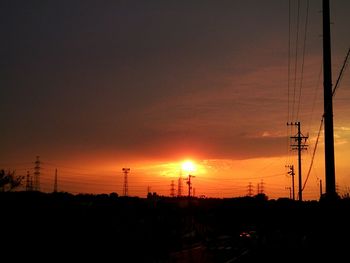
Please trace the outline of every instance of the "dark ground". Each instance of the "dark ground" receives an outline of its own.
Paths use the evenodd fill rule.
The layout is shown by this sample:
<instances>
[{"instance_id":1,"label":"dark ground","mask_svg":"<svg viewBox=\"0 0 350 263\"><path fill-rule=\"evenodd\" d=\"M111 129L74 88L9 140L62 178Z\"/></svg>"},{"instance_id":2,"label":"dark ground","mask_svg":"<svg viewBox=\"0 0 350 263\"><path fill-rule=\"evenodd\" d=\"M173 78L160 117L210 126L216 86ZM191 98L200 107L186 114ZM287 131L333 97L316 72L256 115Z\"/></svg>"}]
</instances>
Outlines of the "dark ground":
<instances>
[{"instance_id":1,"label":"dark ground","mask_svg":"<svg viewBox=\"0 0 350 263\"><path fill-rule=\"evenodd\" d=\"M0 193L1 229L0 233L2 257L12 259L6 262L19 261L45 261L82 262L87 260L94 262L198 262L311 262L348 262L350 249L350 199L345 199L334 202L295 202L285 199L267 200L262 196L253 198L209 199L164 198L152 195L148 199L119 197L115 194L107 195L72 195L64 193L48 194L33 192L14 192L12 193Z\"/></svg>"}]
</instances>

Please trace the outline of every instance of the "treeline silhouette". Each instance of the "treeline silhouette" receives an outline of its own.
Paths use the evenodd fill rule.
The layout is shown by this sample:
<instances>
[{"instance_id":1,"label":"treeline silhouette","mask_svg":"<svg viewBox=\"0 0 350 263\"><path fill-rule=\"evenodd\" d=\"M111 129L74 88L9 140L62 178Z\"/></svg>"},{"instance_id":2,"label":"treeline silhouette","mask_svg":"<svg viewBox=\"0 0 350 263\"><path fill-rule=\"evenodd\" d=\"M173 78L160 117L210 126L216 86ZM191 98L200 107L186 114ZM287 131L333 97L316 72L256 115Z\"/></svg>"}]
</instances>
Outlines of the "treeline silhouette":
<instances>
[{"instance_id":1,"label":"treeline silhouette","mask_svg":"<svg viewBox=\"0 0 350 263\"><path fill-rule=\"evenodd\" d=\"M37 192L0 192L1 223L1 250L15 260L27 260L63 261L78 260L82 262L94 259L99 262L259 262L299 262L332 259L333 263L347 255L350 234L349 217L350 199L344 199L333 202L322 201L298 202L287 199L269 200L263 195L229 199L199 198L172 198L149 194L148 198L120 197L115 193L97 195L58 193L49 194Z\"/></svg>"}]
</instances>

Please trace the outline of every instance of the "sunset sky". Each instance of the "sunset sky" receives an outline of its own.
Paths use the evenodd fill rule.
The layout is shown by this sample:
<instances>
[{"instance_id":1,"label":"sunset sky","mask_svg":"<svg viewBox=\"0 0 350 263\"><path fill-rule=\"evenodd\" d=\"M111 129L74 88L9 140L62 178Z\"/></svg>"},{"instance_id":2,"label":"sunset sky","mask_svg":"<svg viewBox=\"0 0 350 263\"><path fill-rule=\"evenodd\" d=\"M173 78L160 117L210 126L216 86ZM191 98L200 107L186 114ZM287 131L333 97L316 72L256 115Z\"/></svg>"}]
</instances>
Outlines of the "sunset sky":
<instances>
[{"instance_id":1,"label":"sunset sky","mask_svg":"<svg viewBox=\"0 0 350 263\"><path fill-rule=\"evenodd\" d=\"M33 173L36 155L42 161L41 190L52 192L55 167L58 169L59 190L75 193L122 193L123 180L122 167L129 167L129 195L145 197L148 188L162 195L169 195L171 180L177 184L178 176L188 176L181 168L184 160L192 160L195 164L193 183L195 194L215 197L246 196L249 181L253 184L255 193L258 183L263 183L265 192L271 198L288 197L291 180L284 165L293 164L297 171L297 155L289 150L288 136L294 135L297 130L286 126L287 121L300 121L303 134L310 136L308 151L303 152L303 180L308 170L323 110L322 63L322 0L309 1L308 22L306 28L307 0L299 2L299 30L297 34L298 1L289 0L173 1L154 0L146 1L14 1L0 2L1 56L0 169L16 169L17 174ZM345 72L334 100L336 181L340 194L350 188L350 69ZM350 43L350 1L331 0L331 20L333 79L335 83ZM313 168L304 193L304 199L319 199L319 178L324 182L324 152L322 135Z\"/></svg>"}]
</instances>

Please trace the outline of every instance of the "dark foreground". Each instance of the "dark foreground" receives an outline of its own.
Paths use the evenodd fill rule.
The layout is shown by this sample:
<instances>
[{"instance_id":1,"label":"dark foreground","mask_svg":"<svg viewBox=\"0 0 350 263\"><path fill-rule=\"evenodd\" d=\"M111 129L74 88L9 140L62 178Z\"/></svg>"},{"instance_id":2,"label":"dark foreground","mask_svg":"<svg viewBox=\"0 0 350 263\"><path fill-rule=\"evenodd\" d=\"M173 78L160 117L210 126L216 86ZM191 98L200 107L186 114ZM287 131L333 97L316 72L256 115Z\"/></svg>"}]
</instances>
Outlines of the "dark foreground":
<instances>
[{"instance_id":1,"label":"dark foreground","mask_svg":"<svg viewBox=\"0 0 350 263\"><path fill-rule=\"evenodd\" d=\"M325 262L345 262L349 259L350 245L350 199L344 199L333 203L321 202L294 202L285 199L268 201L262 197L226 199L174 199L151 196L147 199L118 197L114 195L71 195L63 193L51 194L20 192L13 193L0 193L1 229L0 233L2 257L12 259L7 262L25 261L68 262L122 262L246 262L315 262L321 260Z\"/></svg>"}]
</instances>

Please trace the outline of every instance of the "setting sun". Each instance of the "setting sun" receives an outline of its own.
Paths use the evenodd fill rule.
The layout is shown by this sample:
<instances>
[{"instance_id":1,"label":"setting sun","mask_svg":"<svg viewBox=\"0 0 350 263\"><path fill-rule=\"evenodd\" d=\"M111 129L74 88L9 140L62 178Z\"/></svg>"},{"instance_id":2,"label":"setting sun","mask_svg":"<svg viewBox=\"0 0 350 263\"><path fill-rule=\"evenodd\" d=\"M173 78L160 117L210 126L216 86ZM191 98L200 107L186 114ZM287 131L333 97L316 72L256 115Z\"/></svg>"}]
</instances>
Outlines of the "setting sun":
<instances>
[{"instance_id":1,"label":"setting sun","mask_svg":"<svg viewBox=\"0 0 350 263\"><path fill-rule=\"evenodd\" d=\"M195 164L192 161L188 160L182 163L182 170L189 173L195 171L193 170L197 170L195 168Z\"/></svg>"}]
</instances>

